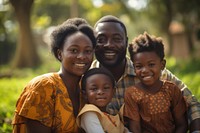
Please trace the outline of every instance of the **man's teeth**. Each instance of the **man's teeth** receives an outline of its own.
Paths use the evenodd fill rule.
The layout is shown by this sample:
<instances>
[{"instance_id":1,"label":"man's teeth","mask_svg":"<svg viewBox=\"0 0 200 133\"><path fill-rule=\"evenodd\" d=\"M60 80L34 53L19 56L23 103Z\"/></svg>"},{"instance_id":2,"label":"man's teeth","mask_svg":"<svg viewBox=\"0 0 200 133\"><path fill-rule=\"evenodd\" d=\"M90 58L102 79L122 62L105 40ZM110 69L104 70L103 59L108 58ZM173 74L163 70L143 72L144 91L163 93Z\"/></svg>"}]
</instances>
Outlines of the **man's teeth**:
<instances>
[{"instance_id":1,"label":"man's teeth","mask_svg":"<svg viewBox=\"0 0 200 133\"><path fill-rule=\"evenodd\" d=\"M110 53L105 53L106 56L114 56L116 54L112 52L108 52Z\"/></svg>"}]
</instances>

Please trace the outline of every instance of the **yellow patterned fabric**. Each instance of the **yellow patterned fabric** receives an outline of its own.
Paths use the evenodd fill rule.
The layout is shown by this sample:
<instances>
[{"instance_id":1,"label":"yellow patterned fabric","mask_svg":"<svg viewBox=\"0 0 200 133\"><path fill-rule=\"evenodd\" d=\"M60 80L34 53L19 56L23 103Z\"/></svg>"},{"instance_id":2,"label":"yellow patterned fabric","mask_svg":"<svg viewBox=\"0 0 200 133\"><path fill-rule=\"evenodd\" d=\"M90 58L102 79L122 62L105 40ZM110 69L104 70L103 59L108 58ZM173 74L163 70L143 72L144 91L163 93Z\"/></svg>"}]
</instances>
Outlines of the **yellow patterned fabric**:
<instances>
[{"instance_id":1,"label":"yellow patterned fabric","mask_svg":"<svg viewBox=\"0 0 200 133\"><path fill-rule=\"evenodd\" d=\"M56 73L49 73L37 77L30 81L26 87L24 89L20 97L17 102L16 107L14 118L12 123L13 125L13 132L20 133L27 132L25 131L26 127L26 118L39 121L39 122L48 127L51 127L52 131L56 133L74 133L78 131L78 130L77 126L75 122L75 117L73 113L73 106L68 94L67 89L62 81L61 77Z\"/></svg>"}]
</instances>

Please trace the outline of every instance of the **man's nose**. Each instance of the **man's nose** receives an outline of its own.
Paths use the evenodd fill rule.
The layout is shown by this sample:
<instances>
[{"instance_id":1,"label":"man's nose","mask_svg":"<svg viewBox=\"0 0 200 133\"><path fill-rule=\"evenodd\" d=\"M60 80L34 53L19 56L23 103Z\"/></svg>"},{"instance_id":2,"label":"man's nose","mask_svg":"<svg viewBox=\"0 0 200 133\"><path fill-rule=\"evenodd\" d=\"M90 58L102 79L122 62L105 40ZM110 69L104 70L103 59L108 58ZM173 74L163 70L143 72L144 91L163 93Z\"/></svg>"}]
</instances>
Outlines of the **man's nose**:
<instances>
[{"instance_id":1,"label":"man's nose","mask_svg":"<svg viewBox=\"0 0 200 133\"><path fill-rule=\"evenodd\" d=\"M113 44L112 39L108 39L104 46L105 47L113 47Z\"/></svg>"}]
</instances>

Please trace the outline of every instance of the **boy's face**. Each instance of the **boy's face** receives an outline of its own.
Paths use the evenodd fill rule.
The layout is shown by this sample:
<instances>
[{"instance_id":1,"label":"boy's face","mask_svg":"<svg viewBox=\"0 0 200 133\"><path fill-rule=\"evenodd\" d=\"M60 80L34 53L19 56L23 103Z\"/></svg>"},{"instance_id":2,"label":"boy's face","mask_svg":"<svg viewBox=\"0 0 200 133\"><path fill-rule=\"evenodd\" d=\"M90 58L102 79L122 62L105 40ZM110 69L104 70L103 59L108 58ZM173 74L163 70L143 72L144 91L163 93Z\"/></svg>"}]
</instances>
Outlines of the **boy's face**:
<instances>
[{"instance_id":1,"label":"boy's face","mask_svg":"<svg viewBox=\"0 0 200 133\"><path fill-rule=\"evenodd\" d=\"M87 78L86 83L86 97L88 101L88 103L93 104L100 108L101 111L106 111L106 107L107 105L111 100L114 94L115 90L115 88L113 86L111 79L107 75L103 74L96 74Z\"/></svg>"},{"instance_id":2,"label":"boy's face","mask_svg":"<svg viewBox=\"0 0 200 133\"><path fill-rule=\"evenodd\" d=\"M125 60L127 44L127 38L124 30L120 24L115 22L101 22L103 23L99 23L95 28L94 31L97 42L97 44L95 50L95 54L98 61L103 65L107 67L113 67L119 64L124 60Z\"/></svg>"},{"instance_id":3,"label":"boy's face","mask_svg":"<svg viewBox=\"0 0 200 133\"><path fill-rule=\"evenodd\" d=\"M163 60L161 61L160 57L154 52L142 52L134 55L133 60L135 71L137 76L144 85L149 86L154 86L159 80L161 74L161 70L163 70L165 66L165 60Z\"/></svg>"}]
</instances>

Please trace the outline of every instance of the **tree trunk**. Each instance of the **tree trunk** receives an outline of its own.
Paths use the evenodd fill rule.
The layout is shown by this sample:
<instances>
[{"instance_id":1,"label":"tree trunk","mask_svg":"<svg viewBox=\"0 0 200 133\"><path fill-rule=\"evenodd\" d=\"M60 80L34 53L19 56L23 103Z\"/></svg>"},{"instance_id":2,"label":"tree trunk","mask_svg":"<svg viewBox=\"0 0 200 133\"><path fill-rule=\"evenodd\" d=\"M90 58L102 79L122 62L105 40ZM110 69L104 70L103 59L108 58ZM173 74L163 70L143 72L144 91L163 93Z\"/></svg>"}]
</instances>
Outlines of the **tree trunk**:
<instances>
[{"instance_id":1,"label":"tree trunk","mask_svg":"<svg viewBox=\"0 0 200 133\"><path fill-rule=\"evenodd\" d=\"M70 11L70 16L71 18L76 17L80 16L79 15L78 6L78 1L76 0L71 0Z\"/></svg>"},{"instance_id":2,"label":"tree trunk","mask_svg":"<svg viewBox=\"0 0 200 133\"><path fill-rule=\"evenodd\" d=\"M14 59L13 66L19 68L29 67L33 67L37 66L40 62L40 60L37 52L37 48L34 42L32 33L31 28L30 16L31 14L31 8L33 4L33 0L10 0L11 3L15 11L16 17L19 23L19 35L17 45L17 47Z\"/></svg>"}]
</instances>

